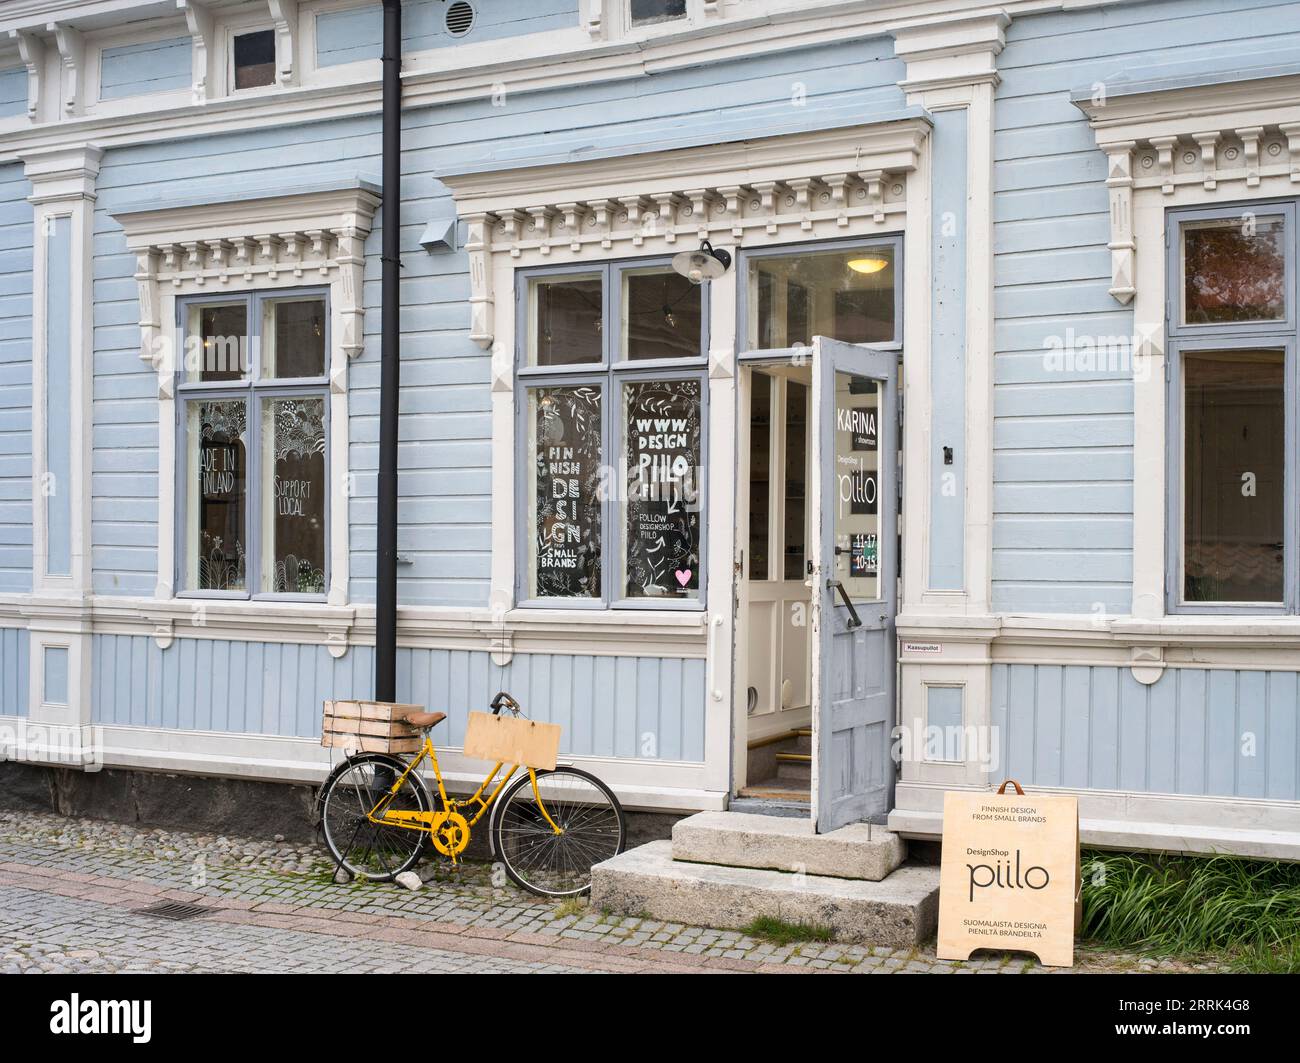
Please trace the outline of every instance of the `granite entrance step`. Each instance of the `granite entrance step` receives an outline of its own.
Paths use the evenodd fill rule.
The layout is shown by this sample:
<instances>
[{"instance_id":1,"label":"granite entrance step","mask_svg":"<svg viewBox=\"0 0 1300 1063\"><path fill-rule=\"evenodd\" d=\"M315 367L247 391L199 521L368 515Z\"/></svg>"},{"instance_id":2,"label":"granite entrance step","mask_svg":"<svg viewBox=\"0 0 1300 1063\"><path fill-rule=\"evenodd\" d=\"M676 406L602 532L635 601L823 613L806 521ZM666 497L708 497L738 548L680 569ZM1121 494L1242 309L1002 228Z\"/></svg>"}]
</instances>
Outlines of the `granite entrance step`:
<instances>
[{"instance_id":1,"label":"granite entrance step","mask_svg":"<svg viewBox=\"0 0 1300 1063\"><path fill-rule=\"evenodd\" d=\"M939 868L913 865L899 868L880 882L673 860L673 842L657 841L627 851L594 867L590 902L598 910L649 917L670 922L742 930L759 917L829 928L837 940L902 948L918 945L933 935L937 926Z\"/></svg>"},{"instance_id":2,"label":"granite entrance step","mask_svg":"<svg viewBox=\"0 0 1300 1063\"><path fill-rule=\"evenodd\" d=\"M810 817L784 818L738 811L702 812L675 823L672 834L672 857L677 861L792 872L810 875L877 881L883 880L905 861L907 845L901 837L881 826L858 822L824 834L815 834Z\"/></svg>"}]
</instances>

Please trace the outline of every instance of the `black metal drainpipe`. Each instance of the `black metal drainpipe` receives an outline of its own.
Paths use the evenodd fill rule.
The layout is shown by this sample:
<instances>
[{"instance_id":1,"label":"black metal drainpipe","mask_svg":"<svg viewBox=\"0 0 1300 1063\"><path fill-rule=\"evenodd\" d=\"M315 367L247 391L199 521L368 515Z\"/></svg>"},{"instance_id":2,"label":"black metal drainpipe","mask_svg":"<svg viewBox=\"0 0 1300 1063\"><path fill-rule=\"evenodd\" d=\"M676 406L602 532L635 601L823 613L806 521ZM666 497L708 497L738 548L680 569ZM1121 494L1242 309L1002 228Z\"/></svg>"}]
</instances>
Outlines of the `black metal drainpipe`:
<instances>
[{"instance_id":1,"label":"black metal drainpipe","mask_svg":"<svg viewBox=\"0 0 1300 1063\"><path fill-rule=\"evenodd\" d=\"M401 0L384 0L384 23L382 69L382 247L380 417L377 518L375 700L392 702L396 700L398 466L398 427L400 368L400 311L399 268L401 141Z\"/></svg>"}]
</instances>

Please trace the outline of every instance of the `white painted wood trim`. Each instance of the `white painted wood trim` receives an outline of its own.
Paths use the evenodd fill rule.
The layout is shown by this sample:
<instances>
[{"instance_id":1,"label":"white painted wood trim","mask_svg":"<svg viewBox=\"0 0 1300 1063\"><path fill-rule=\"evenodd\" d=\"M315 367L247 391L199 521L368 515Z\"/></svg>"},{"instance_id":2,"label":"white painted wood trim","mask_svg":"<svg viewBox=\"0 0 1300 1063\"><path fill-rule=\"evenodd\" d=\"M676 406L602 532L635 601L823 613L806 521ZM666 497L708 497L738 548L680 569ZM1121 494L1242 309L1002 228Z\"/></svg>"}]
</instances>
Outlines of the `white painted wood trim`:
<instances>
[{"instance_id":1,"label":"white painted wood trim","mask_svg":"<svg viewBox=\"0 0 1300 1063\"><path fill-rule=\"evenodd\" d=\"M274 782L319 784L341 758L341 751L324 748L315 739L159 728L96 725L86 728L85 743L95 749L99 766L186 773ZM628 810L689 811L725 808L725 792L709 787L703 763L611 757L564 756L563 763L587 769L610 785ZM440 768L450 790L471 793L486 775L491 765L464 757L458 748L437 746ZM23 717L0 717L0 752L10 759L45 759L25 741L29 724Z\"/></svg>"},{"instance_id":2,"label":"white painted wood trim","mask_svg":"<svg viewBox=\"0 0 1300 1063\"><path fill-rule=\"evenodd\" d=\"M572 28L407 54L403 76L407 109L482 98L502 84L514 92L597 82L905 31L923 24L962 27L989 8L982 0L743 0L691 0L704 17L638 30L634 38L613 28L623 0L593 0ZM372 60L319 69L315 65L314 31L315 5L298 3L297 85L230 95L226 90L228 63L220 9L214 14L199 0L177 0L194 43L193 91L187 105L178 98L160 110L155 99L143 98L133 112L58 122L42 107L43 123L0 126L0 145L17 151L43 144L71 144L93 139L104 145L143 142L379 112L379 62ZM0 34L21 33L34 43L50 21L83 13L88 0L8 0L0 17ZM1009 0L998 8L1008 15L1108 6L1125 0ZM153 0L93 0L96 13L140 26L139 11ZM32 77L37 97L57 97L57 86L43 88L44 74ZM253 17L268 28L274 27L268 5ZM603 13L600 26L592 27L596 8Z\"/></svg>"},{"instance_id":3,"label":"white painted wood trim","mask_svg":"<svg viewBox=\"0 0 1300 1063\"><path fill-rule=\"evenodd\" d=\"M1085 845L1107 848L1124 848L1205 854L1220 852L1267 858L1300 859L1300 803L1216 796L1182 796L1135 792L1032 787L1030 793L1075 795L1079 801L1081 839ZM936 838L942 835L942 806L944 790L960 788L955 783L900 783L897 792L896 807L889 816L889 827L910 837ZM989 792L988 786L965 787L980 792Z\"/></svg>"},{"instance_id":4,"label":"white painted wood trim","mask_svg":"<svg viewBox=\"0 0 1300 1063\"><path fill-rule=\"evenodd\" d=\"M129 249L136 255L140 307L141 357L152 365L158 376L159 487L157 599L171 599L175 594L176 356L182 349L176 306L177 298L215 292L268 291L325 285L330 291L331 339L328 368L330 416L330 606L347 604L350 563L348 507L353 490L349 466L348 363L363 349L365 243L379 202L378 194L361 185L315 192L276 195L231 202L120 212L114 217L123 227ZM331 635L329 644L336 657L345 652L347 643ZM171 637L160 628L161 639Z\"/></svg>"},{"instance_id":5,"label":"white painted wood trim","mask_svg":"<svg viewBox=\"0 0 1300 1063\"><path fill-rule=\"evenodd\" d=\"M936 472L930 465L933 406L930 394L930 295L932 274L929 200L925 205L925 225L909 210L909 224L917 225L917 239L908 241L909 275L905 292L908 335L904 365L909 389L906 393L905 510L909 538L915 545L906 564L903 611L939 614L986 614L990 608L992 579L994 265L993 261L993 161L994 93L999 80L996 65L1010 20L1005 10L917 21L895 32L895 53L907 63L907 76L901 84L909 102L932 110L964 110L967 126L965 312L965 420L964 465L961 474L964 504L963 589L928 591L930 564L930 485ZM936 161L930 144L924 186L929 189ZM923 268L912 273L912 256L923 255Z\"/></svg>"}]
</instances>

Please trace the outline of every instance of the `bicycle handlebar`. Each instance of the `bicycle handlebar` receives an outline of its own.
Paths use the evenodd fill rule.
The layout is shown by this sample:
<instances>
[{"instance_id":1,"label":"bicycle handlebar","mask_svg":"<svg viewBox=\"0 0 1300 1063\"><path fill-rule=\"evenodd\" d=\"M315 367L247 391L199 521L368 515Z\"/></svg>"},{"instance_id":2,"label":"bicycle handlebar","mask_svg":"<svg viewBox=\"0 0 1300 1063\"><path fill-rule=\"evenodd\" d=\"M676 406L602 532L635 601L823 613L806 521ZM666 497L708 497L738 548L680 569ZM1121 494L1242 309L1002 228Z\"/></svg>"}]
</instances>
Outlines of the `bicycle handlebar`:
<instances>
[{"instance_id":1,"label":"bicycle handlebar","mask_svg":"<svg viewBox=\"0 0 1300 1063\"><path fill-rule=\"evenodd\" d=\"M520 713L521 707L517 701L505 691L499 691L492 700L491 705L493 711L493 715L499 715L503 707L508 708L514 713Z\"/></svg>"}]
</instances>

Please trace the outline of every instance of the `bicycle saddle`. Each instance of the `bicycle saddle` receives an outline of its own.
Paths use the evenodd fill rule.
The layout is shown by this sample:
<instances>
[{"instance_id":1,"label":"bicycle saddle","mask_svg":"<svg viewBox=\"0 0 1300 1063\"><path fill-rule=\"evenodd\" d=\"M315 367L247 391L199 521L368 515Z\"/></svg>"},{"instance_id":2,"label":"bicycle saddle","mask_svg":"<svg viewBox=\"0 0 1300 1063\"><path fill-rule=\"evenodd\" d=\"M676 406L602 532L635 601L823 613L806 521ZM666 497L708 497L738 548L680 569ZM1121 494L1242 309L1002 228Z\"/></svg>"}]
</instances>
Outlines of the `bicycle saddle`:
<instances>
[{"instance_id":1,"label":"bicycle saddle","mask_svg":"<svg viewBox=\"0 0 1300 1063\"><path fill-rule=\"evenodd\" d=\"M419 729L426 729L431 728L446 719L446 714L442 712L416 712L408 714L405 718L410 725Z\"/></svg>"}]
</instances>

